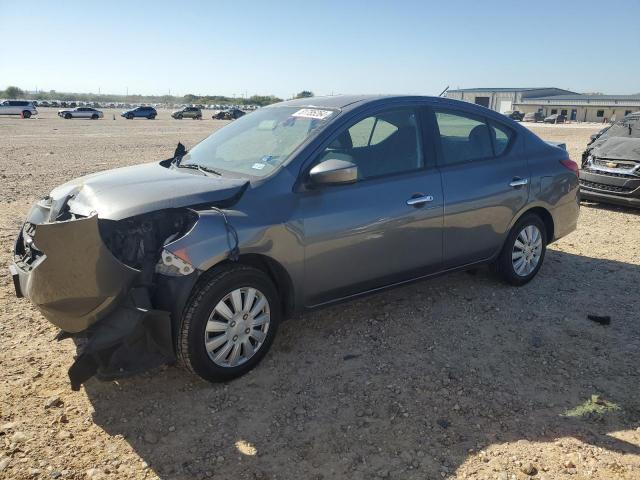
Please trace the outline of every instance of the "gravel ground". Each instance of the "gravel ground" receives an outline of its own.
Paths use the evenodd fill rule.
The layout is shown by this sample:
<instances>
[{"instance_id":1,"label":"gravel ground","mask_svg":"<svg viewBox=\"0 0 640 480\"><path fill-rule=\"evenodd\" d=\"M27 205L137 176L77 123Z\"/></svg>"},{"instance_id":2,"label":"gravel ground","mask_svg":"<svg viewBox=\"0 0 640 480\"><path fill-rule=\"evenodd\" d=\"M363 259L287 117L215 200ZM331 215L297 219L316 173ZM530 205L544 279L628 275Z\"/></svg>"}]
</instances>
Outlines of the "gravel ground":
<instances>
[{"instance_id":1,"label":"gravel ground","mask_svg":"<svg viewBox=\"0 0 640 480\"><path fill-rule=\"evenodd\" d=\"M210 385L172 366L128 380L105 383L92 380L77 393L70 390L66 372L75 351L70 341L53 342L56 331L27 301L14 298L12 282L4 266L0 271L0 478L121 479L295 479L374 478L419 479L463 478L484 479L640 479L640 333L637 292L640 281L640 213L613 207L583 204L578 230L550 247L543 269L535 280L521 288L506 287L486 271L452 274L294 318L284 323L268 357L247 376L227 384ZM31 203L59 183L85 173L170 157L178 140L189 146L225 122L173 120L163 111L155 121L113 119L111 110L100 121L62 120L45 108L37 119L0 118L0 265L9 264L13 240ZM578 159L587 139L599 126L531 126L542 138L567 142L573 159ZM603 326L587 319L588 314L611 316L611 325Z\"/></svg>"}]
</instances>

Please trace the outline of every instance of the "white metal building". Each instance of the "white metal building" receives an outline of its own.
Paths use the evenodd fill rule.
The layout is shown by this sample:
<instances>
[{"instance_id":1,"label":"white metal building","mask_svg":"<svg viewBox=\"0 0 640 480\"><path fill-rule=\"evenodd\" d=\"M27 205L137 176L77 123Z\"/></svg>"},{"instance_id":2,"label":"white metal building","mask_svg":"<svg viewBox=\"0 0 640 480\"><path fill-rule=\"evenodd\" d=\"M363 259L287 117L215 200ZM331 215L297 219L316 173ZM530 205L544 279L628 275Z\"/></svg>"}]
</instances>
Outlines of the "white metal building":
<instances>
[{"instance_id":1,"label":"white metal building","mask_svg":"<svg viewBox=\"0 0 640 480\"><path fill-rule=\"evenodd\" d=\"M619 120L631 112L640 111L640 95L586 95L574 94L572 95L561 95L530 98L523 98L518 102L514 103L513 109L526 113L538 111L542 111L546 116L557 113L565 115L569 121L605 123L611 121Z\"/></svg>"},{"instance_id":2,"label":"white metal building","mask_svg":"<svg viewBox=\"0 0 640 480\"><path fill-rule=\"evenodd\" d=\"M575 94L575 92L553 87L544 87L542 88L472 88L448 90L445 95L448 98L465 101L483 106L502 113L515 109L515 105L519 105L525 100L540 97L551 98L558 95L570 95Z\"/></svg>"}]
</instances>

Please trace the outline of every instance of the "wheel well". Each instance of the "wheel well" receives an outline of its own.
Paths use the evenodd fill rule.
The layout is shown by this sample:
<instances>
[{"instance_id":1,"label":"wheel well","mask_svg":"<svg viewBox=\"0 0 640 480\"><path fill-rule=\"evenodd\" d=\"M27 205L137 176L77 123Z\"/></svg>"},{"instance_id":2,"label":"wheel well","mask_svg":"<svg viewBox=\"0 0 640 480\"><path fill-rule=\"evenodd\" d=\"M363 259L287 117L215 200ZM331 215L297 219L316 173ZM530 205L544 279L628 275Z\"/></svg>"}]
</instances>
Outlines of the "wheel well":
<instances>
[{"instance_id":1,"label":"wheel well","mask_svg":"<svg viewBox=\"0 0 640 480\"><path fill-rule=\"evenodd\" d=\"M233 263L238 263L252 267L262 271L272 280L277 290L282 302L282 311L285 318L293 312L294 308L294 290L293 283L286 269L278 262L270 257L259 254L244 254L239 256L237 262L227 261L222 263L233 265Z\"/></svg>"},{"instance_id":2,"label":"wheel well","mask_svg":"<svg viewBox=\"0 0 640 480\"><path fill-rule=\"evenodd\" d=\"M549 244L554 241L554 223L553 218L549 211L544 208L540 207L535 207L530 209L523 213L521 217L527 214L531 213L536 215L540 217L544 224L546 229L547 237L547 243Z\"/></svg>"}]
</instances>

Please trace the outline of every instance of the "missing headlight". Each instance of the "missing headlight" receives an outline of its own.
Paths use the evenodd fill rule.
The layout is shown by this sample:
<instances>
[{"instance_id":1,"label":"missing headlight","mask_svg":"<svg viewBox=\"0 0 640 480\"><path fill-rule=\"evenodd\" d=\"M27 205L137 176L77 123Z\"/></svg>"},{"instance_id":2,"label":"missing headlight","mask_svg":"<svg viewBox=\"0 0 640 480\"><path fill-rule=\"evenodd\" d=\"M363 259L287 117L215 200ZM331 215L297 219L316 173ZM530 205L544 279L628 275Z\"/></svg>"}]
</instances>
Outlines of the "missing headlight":
<instances>
[{"instance_id":1,"label":"missing headlight","mask_svg":"<svg viewBox=\"0 0 640 480\"><path fill-rule=\"evenodd\" d=\"M105 245L118 260L130 267L140 270L146 265L155 265L161 258L162 248L168 243L181 237L191 229L199 217L195 212L185 209L169 209L132 217L118 221L100 220L100 232Z\"/></svg>"}]
</instances>

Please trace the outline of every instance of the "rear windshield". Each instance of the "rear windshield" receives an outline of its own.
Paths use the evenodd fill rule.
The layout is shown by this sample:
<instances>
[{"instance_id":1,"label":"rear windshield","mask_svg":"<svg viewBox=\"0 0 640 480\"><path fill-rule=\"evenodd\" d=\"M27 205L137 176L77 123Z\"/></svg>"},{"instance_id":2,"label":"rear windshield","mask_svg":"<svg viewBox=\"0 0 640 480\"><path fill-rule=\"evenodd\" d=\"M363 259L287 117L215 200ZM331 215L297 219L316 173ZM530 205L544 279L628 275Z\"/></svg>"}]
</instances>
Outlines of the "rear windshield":
<instances>
[{"instance_id":1,"label":"rear windshield","mask_svg":"<svg viewBox=\"0 0 640 480\"><path fill-rule=\"evenodd\" d=\"M235 173L252 176L263 177L273 172L286 162L290 155L310 136L322 128L336 116L337 111L329 109L290 107L271 107L261 109L246 115L217 131L190 150L183 158L181 164L196 164L218 171Z\"/></svg>"}]
</instances>

